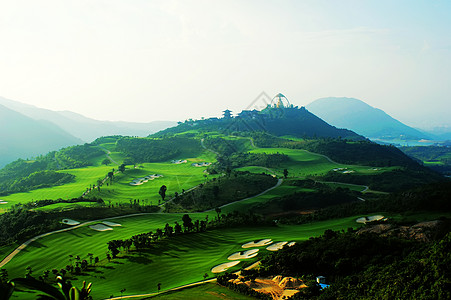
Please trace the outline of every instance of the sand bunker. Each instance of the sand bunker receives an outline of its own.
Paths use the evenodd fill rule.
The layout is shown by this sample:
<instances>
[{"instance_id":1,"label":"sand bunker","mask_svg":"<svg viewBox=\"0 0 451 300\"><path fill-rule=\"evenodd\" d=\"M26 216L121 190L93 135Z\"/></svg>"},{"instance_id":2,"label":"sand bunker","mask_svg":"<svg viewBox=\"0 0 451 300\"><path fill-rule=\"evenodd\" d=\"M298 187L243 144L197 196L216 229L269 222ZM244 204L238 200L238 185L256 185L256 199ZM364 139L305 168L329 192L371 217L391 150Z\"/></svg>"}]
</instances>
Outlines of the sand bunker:
<instances>
[{"instance_id":1,"label":"sand bunker","mask_svg":"<svg viewBox=\"0 0 451 300\"><path fill-rule=\"evenodd\" d=\"M348 174L356 172L352 170L348 170L341 173L346 174Z\"/></svg>"},{"instance_id":2,"label":"sand bunker","mask_svg":"<svg viewBox=\"0 0 451 300\"><path fill-rule=\"evenodd\" d=\"M0 200L0 205L2 204L6 204L9 202L2 200Z\"/></svg>"},{"instance_id":3,"label":"sand bunker","mask_svg":"<svg viewBox=\"0 0 451 300\"><path fill-rule=\"evenodd\" d=\"M384 216L382 215L373 215L375 216L370 216L358 218L356 221L357 223L361 223L365 224L370 222L377 221L384 219Z\"/></svg>"},{"instance_id":4,"label":"sand bunker","mask_svg":"<svg viewBox=\"0 0 451 300\"><path fill-rule=\"evenodd\" d=\"M285 242L281 242L275 243L267 247L266 249L270 251L277 251L283 248L284 245L288 243L287 241L283 241Z\"/></svg>"},{"instance_id":5,"label":"sand bunker","mask_svg":"<svg viewBox=\"0 0 451 300\"><path fill-rule=\"evenodd\" d=\"M246 243L242 245L242 248L246 248L259 247L266 246L272 243L272 240L270 239L263 239L258 241L258 240Z\"/></svg>"},{"instance_id":6,"label":"sand bunker","mask_svg":"<svg viewBox=\"0 0 451 300\"><path fill-rule=\"evenodd\" d=\"M172 160L171 163L176 164L188 163L187 162L187 160Z\"/></svg>"},{"instance_id":7,"label":"sand bunker","mask_svg":"<svg viewBox=\"0 0 451 300\"><path fill-rule=\"evenodd\" d=\"M291 247L295 245L297 243L295 242L291 242L286 245L289 247Z\"/></svg>"},{"instance_id":8,"label":"sand bunker","mask_svg":"<svg viewBox=\"0 0 451 300\"><path fill-rule=\"evenodd\" d=\"M191 165L195 167L202 167L209 166L212 164L208 162L203 162L201 163L192 163Z\"/></svg>"},{"instance_id":9,"label":"sand bunker","mask_svg":"<svg viewBox=\"0 0 451 300\"><path fill-rule=\"evenodd\" d=\"M89 228L90 228L97 231L105 231L112 230L114 229L103 224L96 224L94 225L90 225Z\"/></svg>"},{"instance_id":10,"label":"sand bunker","mask_svg":"<svg viewBox=\"0 0 451 300\"><path fill-rule=\"evenodd\" d=\"M114 227L118 226L122 226L121 224L117 223L115 223L107 221L104 221L101 223L107 226Z\"/></svg>"},{"instance_id":11,"label":"sand bunker","mask_svg":"<svg viewBox=\"0 0 451 300\"><path fill-rule=\"evenodd\" d=\"M236 265L240 263L240 261L238 260L234 261L233 261L221 264L214 267L211 270L212 273L218 273L223 272Z\"/></svg>"},{"instance_id":12,"label":"sand bunker","mask_svg":"<svg viewBox=\"0 0 451 300\"><path fill-rule=\"evenodd\" d=\"M160 174L152 174L154 175L149 175L145 177L135 179L131 182L128 184L135 186L141 185L151 180L154 180L155 178L159 178L164 176Z\"/></svg>"},{"instance_id":13,"label":"sand bunker","mask_svg":"<svg viewBox=\"0 0 451 300\"><path fill-rule=\"evenodd\" d=\"M258 255L258 253L259 249L250 249L252 250L242 251L234 253L228 257L229 260L233 260L246 259L254 257Z\"/></svg>"},{"instance_id":14,"label":"sand bunker","mask_svg":"<svg viewBox=\"0 0 451 300\"><path fill-rule=\"evenodd\" d=\"M63 219L62 222L64 224L72 226L80 224L80 222L70 219Z\"/></svg>"}]
</instances>

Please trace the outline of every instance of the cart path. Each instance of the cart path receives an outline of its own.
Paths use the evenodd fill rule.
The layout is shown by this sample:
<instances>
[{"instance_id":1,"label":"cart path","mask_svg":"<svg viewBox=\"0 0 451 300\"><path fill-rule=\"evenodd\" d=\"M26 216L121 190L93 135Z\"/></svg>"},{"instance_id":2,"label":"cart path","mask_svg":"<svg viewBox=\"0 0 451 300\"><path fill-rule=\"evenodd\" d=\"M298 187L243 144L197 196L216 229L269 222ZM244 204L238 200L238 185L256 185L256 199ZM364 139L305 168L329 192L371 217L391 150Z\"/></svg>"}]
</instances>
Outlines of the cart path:
<instances>
[{"instance_id":1,"label":"cart path","mask_svg":"<svg viewBox=\"0 0 451 300\"><path fill-rule=\"evenodd\" d=\"M258 194L247 198L228 203L219 207L220 208L226 207L230 205L238 203L244 201L249 200L253 198L261 196L274 189L278 187L283 183L283 179L281 178L277 180L279 181L274 186L269 188ZM203 212L208 212L213 211L217 208L213 208L205 211Z\"/></svg>"}]
</instances>

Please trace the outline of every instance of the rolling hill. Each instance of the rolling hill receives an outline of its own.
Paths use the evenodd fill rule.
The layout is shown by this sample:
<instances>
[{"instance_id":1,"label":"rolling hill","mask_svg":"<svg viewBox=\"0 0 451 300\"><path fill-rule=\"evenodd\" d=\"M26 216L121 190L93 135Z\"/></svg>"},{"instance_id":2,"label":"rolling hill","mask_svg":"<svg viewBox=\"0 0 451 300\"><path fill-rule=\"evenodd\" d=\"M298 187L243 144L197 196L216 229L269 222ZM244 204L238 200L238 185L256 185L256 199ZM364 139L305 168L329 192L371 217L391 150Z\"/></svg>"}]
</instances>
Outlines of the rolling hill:
<instances>
[{"instance_id":1,"label":"rolling hill","mask_svg":"<svg viewBox=\"0 0 451 300\"><path fill-rule=\"evenodd\" d=\"M309 110L327 122L335 126L349 129L368 138L389 139L410 139L414 140L429 139L429 135L406 125L387 114L382 110L372 107L364 102L355 98L337 97L329 97L316 100L306 106Z\"/></svg>"},{"instance_id":2,"label":"rolling hill","mask_svg":"<svg viewBox=\"0 0 451 300\"><path fill-rule=\"evenodd\" d=\"M203 120L189 120L174 127L163 130L153 136L158 137L185 132L190 130L205 131L216 131L227 134L236 132L249 133L263 132L278 136L292 136L300 138L314 138L318 137L325 138L342 138L356 140L363 140L363 137L350 130L338 128L330 125L303 107L273 107L269 106L261 111L254 110L252 111L244 110L235 117L211 118Z\"/></svg>"}]
</instances>

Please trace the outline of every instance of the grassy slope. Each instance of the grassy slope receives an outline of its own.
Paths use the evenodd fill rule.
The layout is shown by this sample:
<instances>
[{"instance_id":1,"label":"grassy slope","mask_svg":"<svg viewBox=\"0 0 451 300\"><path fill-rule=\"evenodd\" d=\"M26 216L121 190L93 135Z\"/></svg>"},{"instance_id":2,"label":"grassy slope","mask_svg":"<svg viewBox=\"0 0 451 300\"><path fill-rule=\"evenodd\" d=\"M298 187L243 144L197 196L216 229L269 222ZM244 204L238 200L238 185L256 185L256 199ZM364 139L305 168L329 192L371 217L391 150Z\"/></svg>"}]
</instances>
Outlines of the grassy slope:
<instances>
[{"instance_id":1,"label":"grassy slope","mask_svg":"<svg viewBox=\"0 0 451 300\"><path fill-rule=\"evenodd\" d=\"M259 148L249 151L253 153L279 153L289 155L290 161L283 163L277 168L271 168L271 170L275 171L275 174L281 176L284 169L288 170L289 177L303 177L311 175L322 175L334 169L341 168L347 168L347 170L352 170L358 174L364 175L387 171L394 168L380 168L382 167L375 168L367 166L350 165L335 163L330 161L325 157L321 155L304 150L280 148ZM266 171L261 167L245 167L241 170L246 170L258 172Z\"/></svg>"},{"instance_id":2,"label":"grassy slope","mask_svg":"<svg viewBox=\"0 0 451 300\"><path fill-rule=\"evenodd\" d=\"M192 235L185 235L170 239L161 241L156 248L140 255L134 254L127 258L118 259L100 268L90 276L79 276L78 280L88 280L94 283L94 298L98 299L113 294L119 295L119 289L126 288L128 294L153 292L158 282L162 282L162 290L201 280L204 273L208 273L213 266L227 261L229 255L240 250L243 243L257 239L266 238L271 238L276 241L293 240L305 240L312 236L321 234L327 229L344 229L356 225L354 217L344 219L297 226L266 227L256 228L242 228L218 230ZM145 216L124 218L115 220L123 226L107 232L97 232L85 227L68 232L56 234L38 240L23 252L17 255L6 267L11 277L22 276L26 267L31 265L37 277L46 269L65 267L68 262L68 254L79 255L84 259L88 252L94 253L105 261L106 242L112 239L125 238L137 233L152 230L165 224L181 219L181 215L171 214L158 214ZM193 219L198 215L190 214ZM205 214L200 214L199 217L204 218ZM268 251L261 249L262 254Z\"/></svg>"},{"instance_id":3,"label":"grassy slope","mask_svg":"<svg viewBox=\"0 0 451 300\"><path fill-rule=\"evenodd\" d=\"M160 295L155 296L145 299L155 299L162 300L166 299L171 300L178 300L195 299L200 300L223 299L234 299L238 300L255 299L255 298L241 294L229 289L222 286L216 283L208 283L197 286L188 288L172 292L164 293Z\"/></svg>"},{"instance_id":4,"label":"grassy slope","mask_svg":"<svg viewBox=\"0 0 451 300\"><path fill-rule=\"evenodd\" d=\"M153 203L155 205L160 197L158 193L159 189L164 183L168 188L167 195L171 195L175 192L181 192L182 189L188 189L201 183L206 179L203 172L206 167L193 167L190 163L197 162L215 162L214 154L206 151L197 158L182 158L188 160L188 163L176 165L169 162L159 163L146 163L139 167L133 170L133 166L128 166L125 174L117 174L112 186L102 186L100 193L96 190L91 192L88 196L95 196L103 198L107 203L109 199L112 203L121 202L129 203L129 201L134 199L147 200L146 204ZM116 165L112 164L108 166L100 165L100 161L106 157L102 156L97 159L94 166L76 169L64 170L64 172L72 174L76 176L76 182L54 187L39 189L23 193L18 193L2 197L4 201L8 202L7 206L16 204L20 202L25 203L33 200L48 199L56 199L61 198L66 199L79 197L91 185L96 184L97 180L104 178L109 171L113 168L117 169ZM153 180L140 186L134 186L128 185L132 180L139 177L143 177L154 173L163 174L164 177ZM110 155L114 160L122 161L121 154L112 152Z\"/></svg>"}]
</instances>

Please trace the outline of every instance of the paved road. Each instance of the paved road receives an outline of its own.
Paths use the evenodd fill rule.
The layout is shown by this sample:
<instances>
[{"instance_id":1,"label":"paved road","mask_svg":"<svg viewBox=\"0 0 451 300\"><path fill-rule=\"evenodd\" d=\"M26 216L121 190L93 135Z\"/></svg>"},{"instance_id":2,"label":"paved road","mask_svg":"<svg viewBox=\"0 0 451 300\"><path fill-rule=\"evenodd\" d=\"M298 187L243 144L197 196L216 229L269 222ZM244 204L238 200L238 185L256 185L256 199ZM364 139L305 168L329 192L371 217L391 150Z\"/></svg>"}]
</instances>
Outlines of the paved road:
<instances>
[{"instance_id":1,"label":"paved road","mask_svg":"<svg viewBox=\"0 0 451 300\"><path fill-rule=\"evenodd\" d=\"M105 299L106 300L113 300L126 299L144 297L148 297L157 295L186 288L201 285L206 283L215 282L217 278L213 278L213 279L206 280L193 283L177 287L163 291L145 294L131 295L126 296L109 298Z\"/></svg>"},{"instance_id":2,"label":"paved road","mask_svg":"<svg viewBox=\"0 0 451 300\"><path fill-rule=\"evenodd\" d=\"M155 214L157 213L135 213L137 214L132 214L113 217L95 220L89 221L70 227L66 228L45 233L34 237L28 240L19 246L0 262L0 268L7 264L11 259L30 244L35 241L43 237L62 232L64 232L72 230L88 225L92 223L121 218L142 215Z\"/></svg>"}]
</instances>

